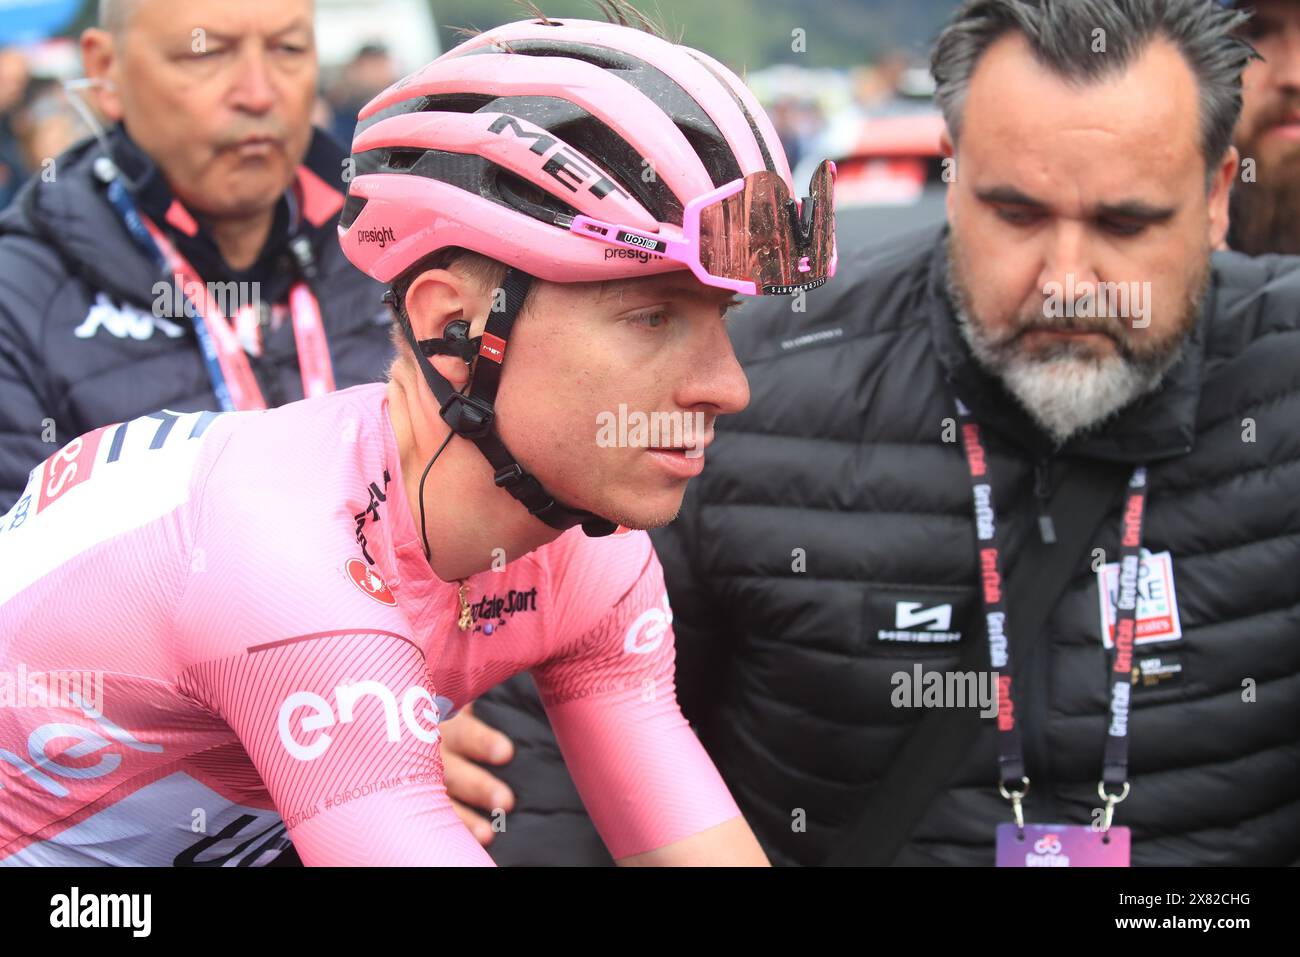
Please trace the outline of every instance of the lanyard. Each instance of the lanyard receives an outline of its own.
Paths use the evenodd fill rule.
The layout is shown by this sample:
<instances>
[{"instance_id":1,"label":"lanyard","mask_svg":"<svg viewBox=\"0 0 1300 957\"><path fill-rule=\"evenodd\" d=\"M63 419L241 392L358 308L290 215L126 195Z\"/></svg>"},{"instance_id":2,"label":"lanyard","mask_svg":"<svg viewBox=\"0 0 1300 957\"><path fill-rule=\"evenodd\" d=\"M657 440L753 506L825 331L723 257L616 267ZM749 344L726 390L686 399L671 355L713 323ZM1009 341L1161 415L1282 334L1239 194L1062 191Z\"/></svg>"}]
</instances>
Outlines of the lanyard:
<instances>
[{"instance_id":1,"label":"lanyard","mask_svg":"<svg viewBox=\"0 0 1300 957\"><path fill-rule=\"evenodd\" d=\"M165 274L173 276L197 313L192 320L212 387L222 411L266 409L267 405L239 337L213 299L195 270L154 223L139 213L120 177L114 177L108 185L107 196L135 242ZM289 303L305 398L334 392L335 385L318 300L306 281L297 281L290 290ZM315 270L304 238L293 247L300 265L308 275ZM246 326L250 315L241 315L236 320ZM240 312L252 313L248 306Z\"/></svg>"},{"instance_id":2,"label":"lanyard","mask_svg":"<svg viewBox=\"0 0 1300 957\"><path fill-rule=\"evenodd\" d=\"M991 485L987 478L988 459L979 426L965 405L958 399L956 404L964 452L970 472L981 583L981 599L986 622L991 664L998 675L999 703L998 709L1000 793L1011 802L1018 826L1024 827L1021 801L1028 789L1022 739L1012 697L1012 662L1007 637L1010 633L1004 601L1001 549ZM1110 672L1109 725L1104 749L1102 777L1098 785L1098 794L1106 804L1103 831L1110 827L1114 806L1128 796L1128 718L1133 669L1133 645L1136 627L1137 588L1147 487L1145 466L1136 467L1129 481L1123 512L1114 644L1114 658ZM1120 791L1108 794L1107 787Z\"/></svg>"}]
</instances>

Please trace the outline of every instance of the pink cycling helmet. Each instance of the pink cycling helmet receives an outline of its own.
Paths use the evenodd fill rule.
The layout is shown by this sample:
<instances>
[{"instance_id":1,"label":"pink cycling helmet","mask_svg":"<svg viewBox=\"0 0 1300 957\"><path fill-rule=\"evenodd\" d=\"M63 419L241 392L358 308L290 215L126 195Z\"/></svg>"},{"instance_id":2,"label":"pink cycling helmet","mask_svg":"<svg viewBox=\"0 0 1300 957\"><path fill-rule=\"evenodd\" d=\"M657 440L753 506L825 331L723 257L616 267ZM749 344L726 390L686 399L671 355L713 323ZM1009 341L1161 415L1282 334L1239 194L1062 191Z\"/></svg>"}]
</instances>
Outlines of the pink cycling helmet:
<instances>
[{"instance_id":1,"label":"pink cycling helmet","mask_svg":"<svg viewBox=\"0 0 1300 957\"><path fill-rule=\"evenodd\" d=\"M616 527L608 519L559 502L516 461L495 427L495 401L513 324L534 279L567 282L629 278L688 268L704 283L748 294L782 294L819 285L834 273L833 164L822 164L803 203L795 200L788 163L771 123L739 78L707 55L628 26L585 20L516 22L475 37L379 94L362 112L353 150L356 168L339 226L342 248L353 263L380 282L392 284L443 249L465 248L506 264L504 305L489 314L482 335L468 339L468 322L451 322L441 338L418 340L402 299L392 288L386 297L452 432L475 443L492 467L495 481L542 521L560 530L581 524L588 535L609 534ZM469 389L458 393L427 359L432 355L456 355L474 366Z\"/></svg>"},{"instance_id":2,"label":"pink cycling helmet","mask_svg":"<svg viewBox=\"0 0 1300 957\"><path fill-rule=\"evenodd\" d=\"M682 239L683 211L690 200L764 169L781 178L789 195L796 195L785 153L771 123L756 99L736 75L708 55L634 28L590 20L520 21L477 35L381 93L362 111L353 149L356 167L339 230L347 258L372 277L386 284L437 250L451 246L468 248L545 280L564 282L626 278L684 268L681 262L627 248L617 251L556 225L578 215L671 239Z\"/></svg>"}]
</instances>

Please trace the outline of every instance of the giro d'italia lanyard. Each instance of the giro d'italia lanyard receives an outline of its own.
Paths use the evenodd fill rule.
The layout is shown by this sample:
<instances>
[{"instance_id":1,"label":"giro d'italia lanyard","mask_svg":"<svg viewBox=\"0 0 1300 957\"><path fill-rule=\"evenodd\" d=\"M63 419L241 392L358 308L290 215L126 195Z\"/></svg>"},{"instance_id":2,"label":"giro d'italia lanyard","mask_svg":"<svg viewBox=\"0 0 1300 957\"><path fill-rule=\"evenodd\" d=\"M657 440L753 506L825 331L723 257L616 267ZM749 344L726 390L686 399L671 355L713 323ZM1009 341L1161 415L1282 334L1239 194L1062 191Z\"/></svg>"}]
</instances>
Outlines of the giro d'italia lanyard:
<instances>
[{"instance_id":1,"label":"giro d'italia lanyard","mask_svg":"<svg viewBox=\"0 0 1300 957\"><path fill-rule=\"evenodd\" d=\"M223 411L266 410L267 406L239 336L190 263L181 254L154 223L138 211L119 175L112 178L107 187L107 196L134 241L168 277L174 277L194 311L192 320L212 387ZM305 398L334 392L334 379L319 304L307 281L299 280L290 289L289 304ZM300 238L292 250L308 278L315 268L307 240ZM255 327L258 321L254 306L244 303L234 318L239 329Z\"/></svg>"},{"instance_id":2,"label":"giro d'italia lanyard","mask_svg":"<svg viewBox=\"0 0 1300 957\"><path fill-rule=\"evenodd\" d=\"M1024 832L1022 800L1028 789L1022 739L1012 697L1013 662L1007 636L1012 633L1004 600L1001 545L988 470L988 460L980 428L967 407L958 399L956 403L963 447L971 478L979 566L982 583L981 599L987 627L991 665L998 673L998 709L1000 793L1012 803L1017 827ZM1128 796L1128 714L1134 664L1133 648L1136 629L1137 595L1143 522L1147 491L1145 466L1135 469L1127 486L1121 529L1121 541L1114 641L1114 658L1110 670L1109 726L1104 748L1102 777L1098 785L1098 795L1105 804L1104 819L1099 831L1109 831L1114 807Z\"/></svg>"}]
</instances>

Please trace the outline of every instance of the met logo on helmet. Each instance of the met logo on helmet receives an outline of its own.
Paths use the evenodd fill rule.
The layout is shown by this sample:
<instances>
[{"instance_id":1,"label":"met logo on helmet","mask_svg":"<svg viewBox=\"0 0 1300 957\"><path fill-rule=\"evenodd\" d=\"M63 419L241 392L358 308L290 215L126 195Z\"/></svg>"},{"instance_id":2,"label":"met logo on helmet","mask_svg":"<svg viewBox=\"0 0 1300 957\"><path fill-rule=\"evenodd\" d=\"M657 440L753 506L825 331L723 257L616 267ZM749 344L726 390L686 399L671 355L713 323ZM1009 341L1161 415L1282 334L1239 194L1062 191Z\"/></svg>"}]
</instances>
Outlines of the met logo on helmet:
<instances>
[{"instance_id":1,"label":"met logo on helmet","mask_svg":"<svg viewBox=\"0 0 1300 957\"><path fill-rule=\"evenodd\" d=\"M534 140L529 151L543 157L551 153L542 166L542 170L571 192L577 192L579 187L585 187L597 198L603 198L611 192L616 192L629 199L630 195L602 172L594 169L555 137L536 127L527 128L514 117L502 114L488 128L490 132L501 136L507 128L517 137Z\"/></svg>"},{"instance_id":2,"label":"met logo on helmet","mask_svg":"<svg viewBox=\"0 0 1300 957\"><path fill-rule=\"evenodd\" d=\"M504 359L504 353L506 346L506 342L498 336L485 332L482 336L479 354L485 358L498 363L502 363Z\"/></svg>"},{"instance_id":3,"label":"met logo on helmet","mask_svg":"<svg viewBox=\"0 0 1300 957\"><path fill-rule=\"evenodd\" d=\"M313 692L301 691L290 694L278 709L277 726L280 741L291 756L302 761L311 761L325 753L334 741L326 732L309 741L301 739L300 735L354 722L357 703L363 698L373 695L382 705L387 740L393 744L400 740L402 722L417 740L430 744L438 743L439 735L436 726L440 719L439 706L433 695L420 685L412 685L402 694L400 705L396 696L384 683L373 680L365 680L337 686L332 690L338 713L326 698ZM294 715L302 708L309 709L308 713L293 723ZM423 719L436 727L426 728L419 719Z\"/></svg>"}]
</instances>

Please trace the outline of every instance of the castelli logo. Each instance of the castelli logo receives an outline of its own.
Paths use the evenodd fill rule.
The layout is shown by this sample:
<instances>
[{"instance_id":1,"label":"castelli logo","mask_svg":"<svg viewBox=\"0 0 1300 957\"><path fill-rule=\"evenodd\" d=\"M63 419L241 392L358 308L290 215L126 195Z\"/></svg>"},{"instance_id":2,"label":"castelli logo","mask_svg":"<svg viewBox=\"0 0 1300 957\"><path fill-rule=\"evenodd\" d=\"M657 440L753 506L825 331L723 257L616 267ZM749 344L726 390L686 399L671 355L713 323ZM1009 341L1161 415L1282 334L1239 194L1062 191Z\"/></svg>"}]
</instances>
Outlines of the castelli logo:
<instances>
[{"instance_id":1,"label":"castelli logo","mask_svg":"<svg viewBox=\"0 0 1300 957\"><path fill-rule=\"evenodd\" d=\"M396 599L380 574L359 559L351 558L346 565L347 573L356 586L364 593L379 603L390 606L396 606Z\"/></svg>"}]
</instances>

